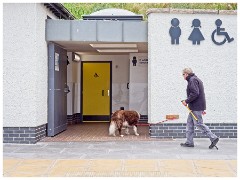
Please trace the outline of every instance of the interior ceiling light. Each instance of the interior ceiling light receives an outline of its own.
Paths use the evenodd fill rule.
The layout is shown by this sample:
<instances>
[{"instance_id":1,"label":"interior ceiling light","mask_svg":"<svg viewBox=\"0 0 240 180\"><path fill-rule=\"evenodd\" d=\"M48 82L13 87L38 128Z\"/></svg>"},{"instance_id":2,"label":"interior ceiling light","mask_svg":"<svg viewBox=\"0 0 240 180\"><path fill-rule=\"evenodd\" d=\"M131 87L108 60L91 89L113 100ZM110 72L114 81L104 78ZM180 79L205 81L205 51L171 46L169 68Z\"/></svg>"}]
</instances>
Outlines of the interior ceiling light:
<instances>
[{"instance_id":1,"label":"interior ceiling light","mask_svg":"<svg viewBox=\"0 0 240 180\"><path fill-rule=\"evenodd\" d=\"M78 62L82 59L81 58L78 54L74 54L74 59L72 60Z\"/></svg>"},{"instance_id":2,"label":"interior ceiling light","mask_svg":"<svg viewBox=\"0 0 240 180\"><path fill-rule=\"evenodd\" d=\"M89 44L94 48L137 48L137 44Z\"/></svg>"},{"instance_id":3,"label":"interior ceiling light","mask_svg":"<svg viewBox=\"0 0 240 180\"><path fill-rule=\"evenodd\" d=\"M138 49L97 49L98 52L138 52Z\"/></svg>"}]
</instances>

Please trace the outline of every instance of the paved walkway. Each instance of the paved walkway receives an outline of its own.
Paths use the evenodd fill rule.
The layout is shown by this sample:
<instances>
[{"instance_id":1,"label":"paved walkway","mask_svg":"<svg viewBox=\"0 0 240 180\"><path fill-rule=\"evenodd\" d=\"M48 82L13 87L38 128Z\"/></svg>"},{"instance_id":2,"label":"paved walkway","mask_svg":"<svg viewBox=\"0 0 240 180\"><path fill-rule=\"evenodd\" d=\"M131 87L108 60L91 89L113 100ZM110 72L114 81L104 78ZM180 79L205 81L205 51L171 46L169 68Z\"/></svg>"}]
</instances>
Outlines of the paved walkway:
<instances>
[{"instance_id":1,"label":"paved walkway","mask_svg":"<svg viewBox=\"0 0 240 180\"><path fill-rule=\"evenodd\" d=\"M132 141L136 140L138 141L143 140L143 141L147 140L148 141L155 140L152 138L150 138L149 133L149 126L147 125L138 125L138 130L139 136L135 136L133 135L134 133L132 128L128 128L131 135L125 135L125 130L123 130L124 138L120 137L118 131L116 133L117 137L109 136L109 130L108 132L109 126L109 122L107 123L94 123L90 122L90 123L85 122L80 124L68 125L66 130L60 133L53 137L46 137L40 141L43 142L77 142L82 141L80 142L87 141L128 141L128 140Z\"/></svg>"},{"instance_id":2,"label":"paved walkway","mask_svg":"<svg viewBox=\"0 0 240 180\"><path fill-rule=\"evenodd\" d=\"M179 145L185 139L180 139L164 141L121 141L99 142L39 142L33 145L3 144L3 177L24 177L28 176L39 177L73 177L82 176L87 177L91 176L98 177L110 176L119 177L140 177L138 176L156 177L237 177L237 139L220 139L218 144L219 150L213 149L208 149L209 143L209 139L200 139L195 138L195 148L186 148Z\"/></svg>"}]
</instances>

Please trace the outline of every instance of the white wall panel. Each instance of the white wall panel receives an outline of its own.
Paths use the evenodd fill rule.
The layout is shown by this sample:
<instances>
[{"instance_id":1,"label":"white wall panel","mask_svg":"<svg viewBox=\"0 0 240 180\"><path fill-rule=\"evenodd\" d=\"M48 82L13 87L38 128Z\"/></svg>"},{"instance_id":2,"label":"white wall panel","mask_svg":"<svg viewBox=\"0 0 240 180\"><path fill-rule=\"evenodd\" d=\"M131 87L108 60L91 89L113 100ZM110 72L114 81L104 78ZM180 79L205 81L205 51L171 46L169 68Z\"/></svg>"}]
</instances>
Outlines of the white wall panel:
<instances>
[{"instance_id":1,"label":"white wall panel","mask_svg":"<svg viewBox=\"0 0 240 180\"><path fill-rule=\"evenodd\" d=\"M148 41L149 51L148 86L149 84L148 92L149 122L157 122L164 119L167 114L180 114L180 119L176 122L185 122L188 114L186 108L182 105L180 101L186 98L186 89L187 83L182 76L182 70L186 67L191 67L196 74L204 83L207 105L207 114L204 118L206 123L237 123L237 34L237 15L197 14L186 14L150 13L148 20ZM213 43L211 39L211 34L216 29L215 20L220 18L222 22L221 28L225 28L230 36L236 39L232 42L219 46ZM201 41L200 45L193 45L188 38L192 31L192 19L198 19L202 22L200 30L206 40ZM179 45L172 45L169 30L172 18L178 18L180 22L179 25L182 31Z\"/></svg>"}]
</instances>

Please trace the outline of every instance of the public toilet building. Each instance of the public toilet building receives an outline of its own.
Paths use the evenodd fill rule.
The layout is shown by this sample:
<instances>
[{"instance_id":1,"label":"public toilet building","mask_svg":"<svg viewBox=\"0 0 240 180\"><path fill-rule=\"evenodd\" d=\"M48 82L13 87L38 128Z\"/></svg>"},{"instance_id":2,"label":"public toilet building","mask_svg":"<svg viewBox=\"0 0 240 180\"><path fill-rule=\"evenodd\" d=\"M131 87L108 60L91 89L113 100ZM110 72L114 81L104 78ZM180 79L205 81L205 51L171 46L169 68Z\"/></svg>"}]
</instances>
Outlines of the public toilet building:
<instances>
[{"instance_id":1,"label":"public toilet building","mask_svg":"<svg viewBox=\"0 0 240 180\"><path fill-rule=\"evenodd\" d=\"M106 9L84 16L82 20L77 20L59 3L43 3L13 4L3 3L3 9L3 143L35 143L47 136L54 136L67 129L68 124L76 124L88 122L109 122L112 112L121 109L138 111L141 115L140 123L149 123L149 136L157 138L184 138L186 122L188 111L181 105L181 100L185 99L187 82L182 78L182 70L186 67L191 67L196 74L204 83L207 103L207 114L204 118L206 123L214 133L222 138L237 138L237 11L178 9L148 9L148 20L144 22L143 17L122 9ZM178 115L179 119L162 123L157 123L166 119L166 115ZM197 137L202 137L197 130Z\"/></svg>"}]
</instances>

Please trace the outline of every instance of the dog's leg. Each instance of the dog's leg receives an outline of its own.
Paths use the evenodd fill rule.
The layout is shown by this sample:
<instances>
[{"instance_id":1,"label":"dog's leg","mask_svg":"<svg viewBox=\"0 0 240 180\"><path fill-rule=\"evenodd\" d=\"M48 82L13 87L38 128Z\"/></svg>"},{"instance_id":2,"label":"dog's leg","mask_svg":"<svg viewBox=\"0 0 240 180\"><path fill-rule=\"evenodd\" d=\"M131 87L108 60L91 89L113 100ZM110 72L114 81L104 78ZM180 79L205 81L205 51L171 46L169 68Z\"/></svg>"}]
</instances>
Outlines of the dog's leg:
<instances>
[{"instance_id":1,"label":"dog's leg","mask_svg":"<svg viewBox=\"0 0 240 180\"><path fill-rule=\"evenodd\" d=\"M125 136L121 134L121 128L118 128L119 134L121 137Z\"/></svg>"},{"instance_id":2,"label":"dog's leg","mask_svg":"<svg viewBox=\"0 0 240 180\"><path fill-rule=\"evenodd\" d=\"M111 122L109 129L109 135L117 136L115 135L116 127L116 126L114 122Z\"/></svg>"},{"instance_id":3,"label":"dog's leg","mask_svg":"<svg viewBox=\"0 0 240 180\"><path fill-rule=\"evenodd\" d=\"M129 132L129 125L127 121L124 121L123 123L123 127L126 127L124 128L125 130L125 134L127 134L128 136Z\"/></svg>"},{"instance_id":4,"label":"dog's leg","mask_svg":"<svg viewBox=\"0 0 240 180\"><path fill-rule=\"evenodd\" d=\"M129 135L130 133L129 134L129 130L128 126L126 126L125 133L125 134Z\"/></svg>"},{"instance_id":5,"label":"dog's leg","mask_svg":"<svg viewBox=\"0 0 240 180\"><path fill-rule=\"evenodd\" d=\"M137 128L135 124L133 127L134 132L136 136L140 136L139 135L137 132Z\"/></svg>"}]
</instances>

